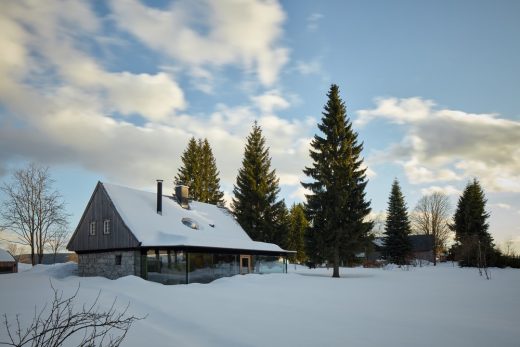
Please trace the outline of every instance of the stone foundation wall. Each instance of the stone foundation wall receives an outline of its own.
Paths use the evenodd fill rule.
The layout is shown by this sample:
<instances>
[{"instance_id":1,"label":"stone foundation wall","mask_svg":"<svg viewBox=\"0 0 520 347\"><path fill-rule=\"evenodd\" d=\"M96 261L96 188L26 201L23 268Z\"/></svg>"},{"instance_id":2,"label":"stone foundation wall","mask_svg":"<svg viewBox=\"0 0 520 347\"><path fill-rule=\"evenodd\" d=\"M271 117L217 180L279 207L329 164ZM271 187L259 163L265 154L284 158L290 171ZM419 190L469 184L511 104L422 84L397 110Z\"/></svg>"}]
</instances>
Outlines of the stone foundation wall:
<instances>
[{"instance_id":1,"label":"stone foundation wall","mask_svg":"<svg viewBox=\"0 0 520 347\"><path fill-rule=\"evenodd\" d=\"M133 275L140 276L140 251L111 251L109 252L90 253L84 254L78 254L78 274L85 277L92 276L102 276L110 279L114 279L129 275ZM118 256L121 256L121 264L116 266L116 260Z\"/></svg>"}]
</instances>

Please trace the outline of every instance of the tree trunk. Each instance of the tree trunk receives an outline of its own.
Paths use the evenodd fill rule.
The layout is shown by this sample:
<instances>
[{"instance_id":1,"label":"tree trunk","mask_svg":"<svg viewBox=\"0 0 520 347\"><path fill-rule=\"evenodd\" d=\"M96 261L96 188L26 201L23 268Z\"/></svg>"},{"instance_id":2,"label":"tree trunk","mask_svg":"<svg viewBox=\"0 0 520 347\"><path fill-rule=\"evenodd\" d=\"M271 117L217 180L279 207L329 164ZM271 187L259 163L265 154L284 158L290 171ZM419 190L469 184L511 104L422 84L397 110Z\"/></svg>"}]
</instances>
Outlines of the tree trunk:
<instances>
[{"instance_id":1,"label":"tree trunk","mask_svg":"<svg viewBox=\"0 0 520 347\"><path fill-rule=\"evenodd\" d=\"M32 266L35 266L36 264L35 252L34 247L34 238L32 234L30 238L31 242L30 248L31 250L31 262Z\"/></svg>"},{"instance_id":2,"label":"tree trunk","mask_svg":"<svg viewBox=\"0 0 520 347\"><path fill-rule=\"evenodd\" d=\"M43 254L44 253L38 252L38 264L42 264Z\"/></svg>"},{"instance_id":3,"label":"tree trunk","mask_svg":"<svg viewBox=\"0 0 520 347\"><path fill-rule=\"evenodd\" d=\"M437 255L437 248L434 244L433 251L433 262L434 266L436 266L437 260L436 261Z\"/></svg>"},{"instance_id":4,"label":"tree trunk","mask_svg":"<svg viewBox=\"0 0 520 347\"><path fill-rule=\"evenodd\" d=\"M334 247L333 266L333 278L338 278L340 277L339 272L339 250L337 246Z\"/></svg>"}]
</instances>

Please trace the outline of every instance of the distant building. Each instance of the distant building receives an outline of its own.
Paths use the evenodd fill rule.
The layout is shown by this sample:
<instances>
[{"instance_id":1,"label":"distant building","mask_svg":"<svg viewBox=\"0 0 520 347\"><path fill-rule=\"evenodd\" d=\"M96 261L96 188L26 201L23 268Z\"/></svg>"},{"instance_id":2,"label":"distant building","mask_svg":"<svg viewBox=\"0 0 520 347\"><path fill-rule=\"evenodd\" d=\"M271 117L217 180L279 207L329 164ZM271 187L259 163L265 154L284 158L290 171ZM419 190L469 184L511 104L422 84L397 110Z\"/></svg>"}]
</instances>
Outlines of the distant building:
<instances>
[{"instance_id":1,"label":"distant building","mask_svg":"<svg viewBox=\"0 0 520 347\"><path fill-rule=\"evenodd\" d=\"M0 274L9 273L14 273L18 272L18 264L16 260L8 251L1 249L0 250Z\"/></svg>"},{"instance_id":2,"label":"distant building","mask_svg":"<svg viewBox=\"0 0 520 347\"><path fill-rule=\"evenodd\" d=\"M78 254L78 271L80 276L103 276L113 279L128 275L135 275L150 280L166 284L197 283L207 283L217 278L239 274L283 272L287 272L287 256L294 252L287 251L274 244L252 241L227 209L214 205L188 200L188 186L177 186L174 195L162 195L162 181L157 181L157 194L115 185L98 182L76 230L68 244L67 249Z\"/></svg>"}]
</instances>

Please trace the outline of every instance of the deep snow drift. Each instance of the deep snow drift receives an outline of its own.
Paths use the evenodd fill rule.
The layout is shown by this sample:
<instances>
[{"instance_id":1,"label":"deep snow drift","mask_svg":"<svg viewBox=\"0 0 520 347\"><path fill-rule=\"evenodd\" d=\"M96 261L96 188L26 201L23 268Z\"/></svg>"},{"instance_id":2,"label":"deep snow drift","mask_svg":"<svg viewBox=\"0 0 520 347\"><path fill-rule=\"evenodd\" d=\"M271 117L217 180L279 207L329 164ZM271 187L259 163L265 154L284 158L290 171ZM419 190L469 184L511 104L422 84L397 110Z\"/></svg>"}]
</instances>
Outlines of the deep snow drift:
<instances>
[{"instance_id":1,"label":"deep snow drift","mask_svg":"<svg viewBox=\"0 0 520 347\"><path fill-rule=\"evenodd\" d=\"M49 266L38 266L16 274L0 275L0 314L6 313L12 319L19 313L22 322L29 322L33 317L35 306L39 308L51 299L50 279L57 289L71 295L80 284L78 303L91 303L101 289L100 305L109 306L116 296L122 307L130 301L130 313L137 315L148 315L146 319L136 323L129 332L122 346L389 346L520 346L520 271L511 269L492 269L490 281L479 276L476 269L461 269L448 264L403 270L398 268L384 269L342 268L340 279L329 278L333 270L289 267L290 274L250 275L219 279L209 284L166 286L131 276L115 280L100 278L80 278L74 275L77 265L70 263ZM6 336L3 326L0 330L1 341Z\"/></svg>"}]
</instances>

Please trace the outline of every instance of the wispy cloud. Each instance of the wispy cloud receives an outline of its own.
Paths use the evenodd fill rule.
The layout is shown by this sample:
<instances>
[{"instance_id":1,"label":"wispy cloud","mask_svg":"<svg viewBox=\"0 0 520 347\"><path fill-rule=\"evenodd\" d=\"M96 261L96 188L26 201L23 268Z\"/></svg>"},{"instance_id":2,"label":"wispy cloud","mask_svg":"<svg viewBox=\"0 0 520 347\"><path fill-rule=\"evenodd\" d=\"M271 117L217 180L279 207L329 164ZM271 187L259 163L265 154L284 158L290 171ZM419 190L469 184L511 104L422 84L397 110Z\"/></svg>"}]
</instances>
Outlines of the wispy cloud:
<instances>
[{"instance_id":1,"label":"wispy cloud","mask_svg":"<svg viewBox=\"0 0 520 347\"><path fill-rule=\"evenodd\" d=\"M400 99L394 98L376 99L376 108L357 111L356 126L363 126L372 121L381 119L400 125L406 131L402 142L392 144L387 151L378 154L378 161L399 162L402 166L412 184L467 180L473 177L478 177L488 191L503 191L520 192L520 122L501 118L495 114L473 114L451 109L438 109L434 101L417 98Z\"/></svg>"},{"instance_id":2,"label":"wispy cloud","mask_svg":"<svg viewBox=\"0 0 520 347\"><path fill-rule=\"evenodd\" d=\"M319 13L315 12L317 13L313 13L307 17L307 30L312 32L317 30L319 27L319 23L323 18L324 17L323 14Z\"/></svg>"},{"instance_id":3,"label":"wispy cloud","mask_svg":"<svg viewBox=\"0 0 520 347\"><path fill-rule=\"evenodd\" d=\"M456 196L461 194L461 191L453 186L451 185L447 185L449 186L442 186L444 187L438 186L433 186L426 188L421 189L421 194L424 195L431 195L435 193L439 193L447 195L451 195Z\"/></svg>"},{"instance_id":4,"label":"wispy cloud","mask_svg":"<svg viewBox=\"0 0 520 347\"><path fill-rule=\"evenodd\" d=\"M209 68L232 64L243 67L246 71L255 71L256 75L263 85L271 85L277 80L279 71L289 59L289 50L280 43L283 31L282 27L286 16L280 4L275 1L253 1L239 2L230 0L193 2L189 1L176 2L165 9L158 9L147 6L136 0L120 1L115 0L110 2L115 15L114 19L119 28L128 32L149 47L160 53L175 59L180 63L190 68ZM201 25L205 30L200 30Z\"/></svg>"}]
</instances>

